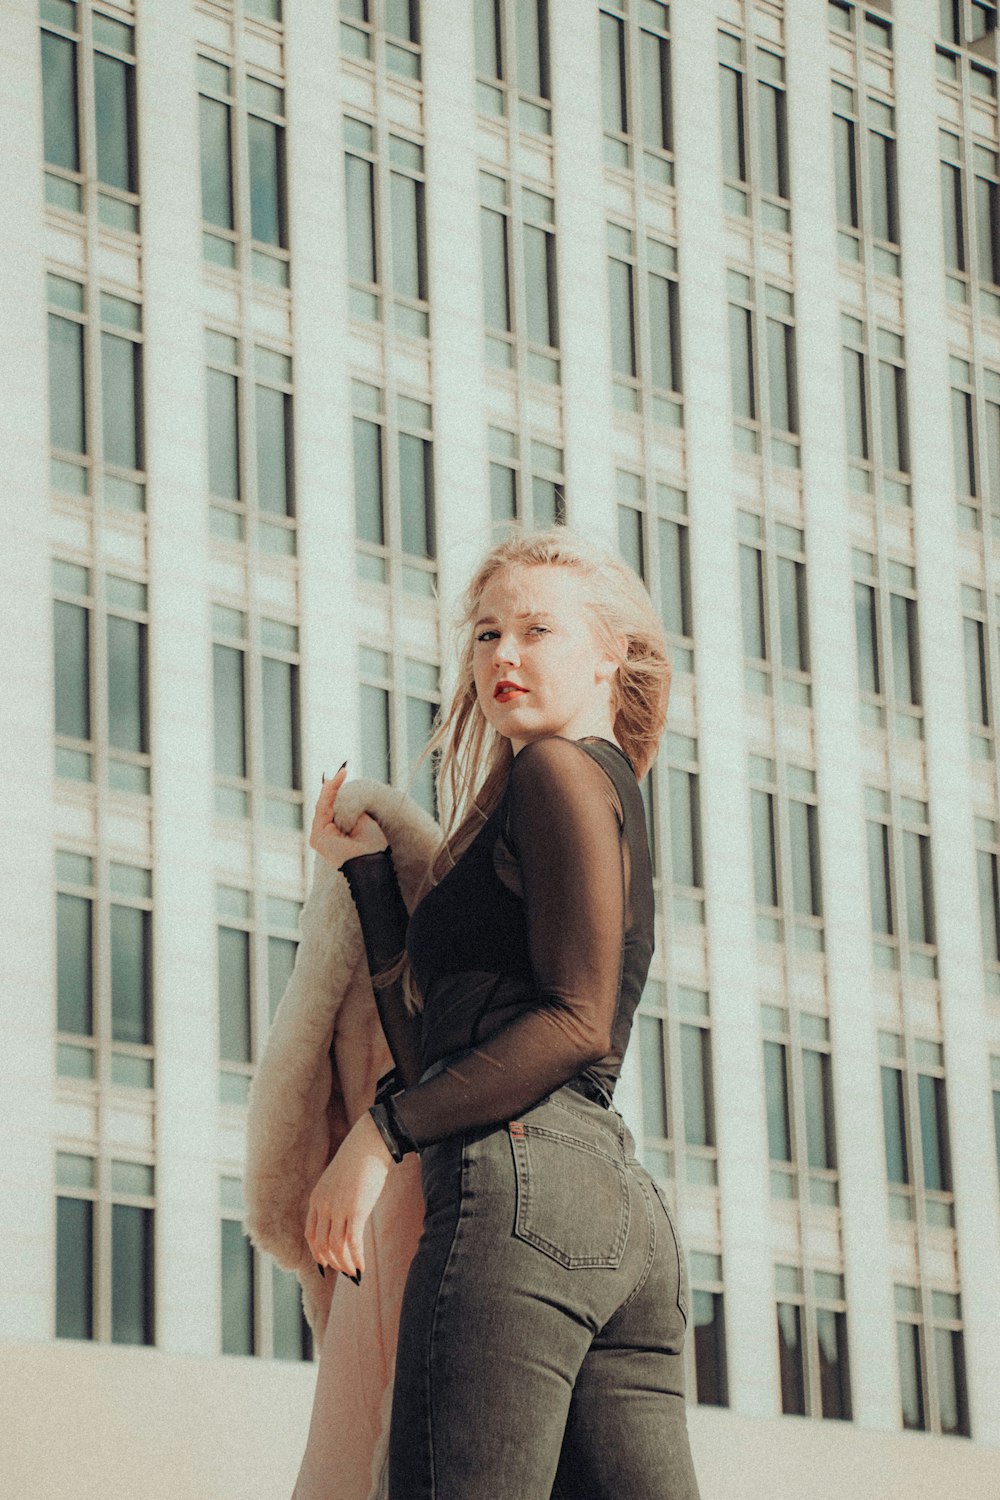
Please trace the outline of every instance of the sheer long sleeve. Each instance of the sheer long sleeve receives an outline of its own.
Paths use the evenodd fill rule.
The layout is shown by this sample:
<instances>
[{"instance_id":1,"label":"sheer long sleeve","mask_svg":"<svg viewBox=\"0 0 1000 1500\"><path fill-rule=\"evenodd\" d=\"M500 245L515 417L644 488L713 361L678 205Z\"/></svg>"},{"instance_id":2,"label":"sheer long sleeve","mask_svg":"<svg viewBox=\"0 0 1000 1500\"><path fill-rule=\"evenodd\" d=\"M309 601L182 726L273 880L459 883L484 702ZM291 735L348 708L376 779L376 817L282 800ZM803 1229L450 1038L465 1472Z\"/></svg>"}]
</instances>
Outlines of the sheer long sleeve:
<instances>
[{"instance_id":1,"label":"sheer long sleeve","mask_svg":"<svg viewBox=\"0 0 1000 1500\"><path fill-rule=\"evenodd\" d=\"M511 1119L610 1051L621 979L626 897L621 838L623 810L612 780L593 758L572 741L554 737L531 742L515 758L510 775L508 836L520 867L529 958L537 992L537 1004L427 1080L393 1097L387 1112L405 1145L421 1147L458 1131Z\"/></svg>"},{"instance_id":2,"label":"sheer long sleeve","mask_svg":"<svg viewBox=\"0 0 1000 1500\"><path fill-rule=\"evenodd\" d=\"M378 976L393 965L404 951L408 914L399 886L390 849L376 853L355 856L342 867L358 912L380 1021L393 1058L398 1082L404 1086L415 1083L421 1074L420 1047L421 1021L405 1005L401 978L384 985L378 982Z\"/></svg>"}]
</instances>

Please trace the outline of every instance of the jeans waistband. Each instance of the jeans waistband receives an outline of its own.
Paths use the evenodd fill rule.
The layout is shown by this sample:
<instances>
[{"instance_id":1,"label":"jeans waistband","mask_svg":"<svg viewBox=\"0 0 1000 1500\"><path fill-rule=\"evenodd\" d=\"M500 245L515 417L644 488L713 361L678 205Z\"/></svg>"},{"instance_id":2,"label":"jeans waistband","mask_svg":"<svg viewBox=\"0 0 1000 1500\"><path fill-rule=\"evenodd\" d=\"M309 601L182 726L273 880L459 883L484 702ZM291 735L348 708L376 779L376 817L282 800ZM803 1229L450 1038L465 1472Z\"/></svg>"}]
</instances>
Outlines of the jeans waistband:
<instances>
[{"instance_id":1,"label":"jeans waistband","mask_svg":"<svg viewBox=\"0 0 1000 1500\"><path fill-rule=\"evenodd\" d=\"M607 1089L594 1078L585 1074L580 1074L568 1080L561 1086L566 1087L606 1109L612 1109L612 1099ZM466 1054L462 1050L445 1055L428 1066L423 1072L419 1081L423 1082L439 1073Z\"/></svg>"}]
</instances>

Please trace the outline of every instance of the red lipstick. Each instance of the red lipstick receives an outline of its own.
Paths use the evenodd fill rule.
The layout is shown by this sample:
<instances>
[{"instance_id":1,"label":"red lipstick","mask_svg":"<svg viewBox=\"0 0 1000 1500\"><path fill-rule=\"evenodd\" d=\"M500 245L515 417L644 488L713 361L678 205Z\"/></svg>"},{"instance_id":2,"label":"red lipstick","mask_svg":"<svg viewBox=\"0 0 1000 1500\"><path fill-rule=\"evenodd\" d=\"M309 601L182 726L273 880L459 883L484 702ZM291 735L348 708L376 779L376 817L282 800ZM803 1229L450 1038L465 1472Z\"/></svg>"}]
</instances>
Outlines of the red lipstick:
<instances>
[{"instance_id":1,"label":"red lipstick","mask_svg":"<svg viewBox=\"0 0 1000 1500\"><path fill-rule=\"evenodd\" d=\"M494 700L504 705L512 700L517 695L528 690L508 680L504 679L499 682L494 691Z\"/></svg>"}]
</instances>

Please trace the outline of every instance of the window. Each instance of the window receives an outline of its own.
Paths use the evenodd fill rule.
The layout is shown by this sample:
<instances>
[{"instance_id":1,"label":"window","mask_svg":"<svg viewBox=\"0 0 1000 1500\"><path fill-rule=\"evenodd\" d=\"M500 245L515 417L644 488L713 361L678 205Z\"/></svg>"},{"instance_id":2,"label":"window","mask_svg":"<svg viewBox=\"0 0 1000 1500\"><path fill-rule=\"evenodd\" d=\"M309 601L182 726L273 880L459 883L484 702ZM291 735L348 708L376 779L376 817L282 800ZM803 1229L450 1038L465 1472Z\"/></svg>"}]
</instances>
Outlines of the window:
<instances>
[{"instance_id":1,"label":"window","mask_svg":"<svg viewBox=\"0 0 1000 1500\"><path fill-rule=\"evenodd\" d=\"M700 775L697 740L671 731L666 736L667 756L665 798L668 820L669 863L671 882L671 909L674 922L679 926L702 925L704 921L704 884L702 838L700 814ZM656 770L661 786L664 778L662 763Z\"/></svg>"},{"instance_id":2,"label":"window","mask_svg":"<svg viewBox=\"0 0 1000 1500\"><path fill-rule=\"evenodd\" d=\"M991 38L997 27L997 6L994 0L939 0L939 34L942 40L956 47L974 48Z\"/></svg>"},{"instance_id":3,"label":"window","mask_svg":"<svg viewBox=\"0 0 1000 1500\"><path fill-rule=\"evenodd\" d=\"M416 82L421 78L421 29L420 0L340 0L340 46L344 56L358 61L375 62L398 80Z\"/></svg>"},{"instance_id":4,"label":"window","mask_svg":"<svg viewBox=\"0 0 1000 1500\"><path fill-rule=\"evenodd\" d=\"M862 723L872 727L884 726L887 707L892 706L895 732L906 739L922 737L922 701L918 609L914 568L905 563L888 562L888 589L878 582L874 556L855 548L855 620Z\"/></svg>"},{"instance_id":5,"label":"window","mask_svg":"<svg viewBox=\"0 0 1000 1500\"><path fill-rule=\"evenodd\" d=\"M691 1304L691 1322L694 1336L688 1341L693 1347L695 1370L694 1390L698 1404L728 1406L728 1389L724 1300L721 1256L692 1250L690 1254Z\"/></svg>"},{"instance_id":6,"label":"window","mask_svg":"<svg viewBox=\"0 0 1000 1500\"><path fill-rule=\"evenodd\" d=\"M220 1254L221 1350L222 1354L272 1357L295 1361L312 1360L312 1337L302 1309L299 1285L294 1273L285 1271L268 1257L254 1250L243 1231L243 1186L240 1178L223 1176L220 1181Z\"/></svg>"},{"instance_id":7,"label":"window","mask_svg":"<svg viewBox=\"0 0 1000 1500\"><path fill-rule=\"evenodd\" d=\"M614 167L641 169L649 183L673 184L672 125L669 20L668 5L654 0L642 6L627 5L625 0L608 0L600 12L600 35L602 78L602 104L605 162Z\"/></svg>"},{"instance_id":8,"label":"window","mask_svg":"<svg viewBox=\"0 0 1000 1500\"><path fill-rule=\"evenodd\" d=\"M888 794L872 786L865 790L868 813L869 880L875 963L880 968L898 968L901 953L911 974L930 979L936 975L936 939L930 849L926 804L913 798L899 797L899 827L891 819Z\"/></svg>"},{"instance_id":9,"label":"window","mask_svg":"<svg viewBox=\"0 0 1000 1500\"><path fill-rule=\"evenodd\" d=\"M563 454L560 448L540 440L520 441L515 433L490 426L489 433L491 518L495 528L506 529L514 522L530 527L546 527L567 522L567 505L563 472Z\"/></svg>"},{"instance_id":10,"label":"window","mask_svg":"<svg viewBox=\"0 0 1000 1500\"><path fill-rule=\"evenodd\" d=\"M967 134L939 127L940 168L947 293L950 301L962 303L977 299L982 311L992 318L1000 317L1000 178L1000 157L992 144L986 145Z\"/></svg>"},{"instance_id":11,"label":"window","mask_svg":"<svg viewBox=\"0 0 1000 1500\"><path fill-rule=\"evenodd\" d=\"M674 671L693 671L690 577L686 494L673 486L657 480L648 485L640 475L621 469L616 471L619 549L623 557L646 584L671 639L671 663ZM648 492L655 503L652 515L645 497Z\"/></svg>"},{"instance_id":12,"label":"window","mask_svg":"<svg viewBox=\"0 0 1000 1500\"><path fill-rule=\"evenodd\" d=\"M436 797L436 756L417 764L431 736L440 703L439 669L436 664L408 657L401 663L402 692L395 692L396 679L390 653L364 644L360 648L360 716L362 751L362 775L404 788L431 816L438 817Z\"/></svg>"},{"instance_id":13,"label":"window","mask_svg":"<svg viewBox=\"0 0 1000 1500\"><path fill-rule=\"evenodd\" d=\"M971 1436L965 1369L961 1300L957 1293L937 1290L926 1291L911 1285L895 1285L898 1357L902 1408L902 1424L905 1429Z\"/></svg>"},{"instance_id":14,"label":"window","mask_svg":"<svg viewBox=\"0 0 1000 1500\"><path fill-rule=\"evenodd\" d=\"M725 209L728 213L745 218L755 203L762 229L787 233L790 227L787 126L783 57L764 45L750 45L728 31L719 31L720 87Z\"/></svg>"},{"instance_id":15,"label":"window","mask_svg":"<svg viewBox=\"0 0 1000 1500\"><path fill-rule=\"evenodd\" d=\"M836 81L833 86L837 217L839 250L844 260L859 261L866 242L876 274L899 276L899 238L895 125L894 106L871 95L859 95L856 90ZM867 149L862 152L858 147L867 138ZM859 104L864 112L864 123L859 117Z\"/></svg>"},{"instance_id":16,"label":"window","mask_svg":"<svg viewBox=\"0 0 1000 1500\"><path fill-rule=\"evenodd\" d=\"M987 994L1000 996L1000 832L994 820L976 816L974 820L975 831L981 935Z\"/></svg>"},{"instance_id":17,"label":"window","mask_svg":"<svg viewBox=\"0 0 1000 1500\"><path fill-rule=\"evenodd\" d=\"M798 423L793 294L770 283L762 287L763 313L756 303L757 293L752 278L737 270L728 270L731 394L734 425L733 434L736 451L761 453L765 434L771 463L787 467L799 467Z\"/></svg>"},{"instance_id":18,"label":"window","mask_svg":"<svg viewBox=\"0 0 1000 1500\"><path fill-rule=\"evenodd\" d=\"M235 269L239 252L247 256L253 279L271 286L287 288L289 281L286 194L284 88L278 83L249 72L240 81L233 64L199 54L198 66L203 236L203 259L210 265ZM245 107L237 107L237 90L241 88Z\"/></svg>"},{"instance_id":19,"label":"window","mask_svg":"<svg viewBox=\"0 0 1000 1500\"><path fill-rule=\"evenodd\" d=\"M251 346L228 334L210 328L206 330L206 416L208 433L210 516L211 533L222 541L246 541L266 553L291 556L296 551L293 405L291 359L286 353L258 344Z\"/></svg>"},{"instance_id":20,"label":"window","mask_svg":"<svg viewBox=\"0 0 1000 1500\"><path fill-rule=\"evenodd\" d=\"M945 1081L942 1046L936 1042L917 1038L912 1044L912 1062L907 1061L903 1040L893 1032L879 1032L886 1162L891 1216L898 1220L912 1220L921 1215L931 1228L950 1228L954 1221Z\"/></svg>"},{"instance_id":21,"label":"window","mask_svg":"<svg viewBox=\"0 0 1000 1500\"><path fill-rule=\"evenodd\" d=\"M301 903L284 895L257 893L255 898L243 888L220 885L217 889L217 979L220 1071L219 1094L221 1103L240 1106L246 1105L253 1068L294 968Z\"/></svg>"},{"instance_id":22,"label":"window","mask_svg":"<svg viewBox=\"0 0 1000 1500\"><path fill-rule=\"evenodd\" d=\"M803 532L798 528L777 522L773 528L774 550L765 550L763 520L752 512L740 511L738 515L741 596L744 654L748 660L743 673L748 692L769 696L776 689L771 677L780 669L780 692L786 703L808 706L812 699L809 679L808 620Z\"/></svg>"},{"instance_id":23,"label":"window","mask_svg":"<svg viewBox=\"0 0 1000 1500\"><path fill-rule=\"evenodd\" d=\"M844 390L847 440L849 459L849 482L853 490L870 493L875 485L886 503L908 506L910 502L908 418L903 338L898 333L882 327L876 329L874 356L870 351L867 331L861 320L842 313Z\"/></svg>"},{"instance_id":24,"label":"window","mask_svg":"<svg viewBox=\"0 0 1000 1500\"><path fill-rule=\"evenodd\" d=\"M835 1419L851 1420L851 1406L843 1277L838 1273L816 1270L809 1274L794 1266L778 1264L776 1270L778 1356L782 1409L784 1413ZM805 1289L809 1285L813 1295L807 1297Z\"/></svg>"},{"instance_id":25,"label":"window","mask_svg":"<svg viewBox=\"0 0 1000 1500\"><path fill-rule=\"evenodd\" d=\"M142 1345L155 1343L154 1290L154 1166L135 1160L107 1160L83 1153L59 1152L56 1158L56 1260L55 1317L56 1337Z\"/></svg>"},{"instance_id":26,"label":"window","mask_svg":"<svg viewBox=\"0 0 1000 1500\"><path fill-rule=\"evenodd\" d=\"M298 830L302 819L298 685L298 629L293 625L263 617L251 628L245 612L218 604L213 607L213 661L216 816L226 819L242 819L250 815L252 789L260 798L260 817L273 829Z\"/></svg>"},{"instance_id":27,"label":"window","mask_svg":"<svg viewBox=\"0 0 1000 1500\"><path fill-rule=\"evenodd\" d=\"M649 1171L662 1180L675 1176L675 1161L689 1185L712 1186L717 1182L717 1155L715 1138L709 998L704 992L687 987L677 987L675 1000L668 1009L666 987L656 979L648 981L641 1000L638 1026L643 1105L643 1160Z\"/></svg>"},{"instance_id":28,"label":"window","mask_svg":"<svg viewBox=\"0 0 1000 1500\"><path fill-rule=\"evenodd\" d=\"M547 135L551 125L550 106L548 10L547 0L474 0L475 48L477 83L477 106L480 113L489 116L506 116L524 131Z\"/></svg>"},{"instance_id":29,"label":"window","mask_svg":"<svg viewBox=\"0 0 1000 1500\"><path fill-rule=\"evenodd\" d=\"M646 239L637 255L635 233L623 225L607 224L609 256L608 262L612 341L612 367L615 405L621 410L638 411L646 403L654 421L669 427L680 426L684 417L677 398L681 392L679 309L676 248L655 239Z\"/></svg>"},{"instance_id":30,"label":"window","mask_svg":"<svg viewBox=\"0 0 1000 1500\"><path fill-rule=\"evenodd\" d=\"M428 336L424 155L421 143L390 133L383 148L388 158L388 170L380 169L379 146L374 125L349 116L344 119L348 262L352 316L377 321L389 315L397 332L414 337ZM391 313L384 309L386 298L390 301Z\"/></svg>"},{"instance_id":31,"label":"window","mask_svg":"<svg viewBox=\"0 0 1000 1500\"><path fill-rule=\"evenodd\" d=\"M556 247L553 200L543 193L517 186L489 172L480 172L481 224L484 277L484 313L487 361L494 366L511 368L522 347L526 376L547 383L559 383ZM512 196L519 205L519 213L512 205Z\"/></svg>"},{"instance_id":32,"label":"window","mask_svg":"<svg viewBox=\"0 0 1000 1500\"><path fill-rule=\"evenodd\" d=\"M426 402L397 394L392 404L396 423L387 421L386 396L379 388L356 380L352 385L354 408L354 473L358 576L381 584L389 581L391 571L398 565L402 587L412 593L428 596L434 591L436 535L431 407Z\"/></svg>"},{"instance_id":33,"label":"window","mask_svg":"<svg viewBox=\"0 0 1000 1500\"><path fill-rule=\"evenodd\" d=\"M835 1208L839 1202L829 1026L825 1017L773 1006L762 1007L764 1073L770 1166L771 1196L776 1199L793 1199L801 1195L818 1208Z\"/></svg>"},{"instance_id":34,"label":"window","mask_svg":"<svg viewBox=\"0 0 1000 1500\"><path fill-rule=\"evenodd\" d=\"M782 942L786 932L794 932L794 947L805 950L823 949L822 907L814 772L802 767L786 766L784 791L779 792L772 759L752 755L750 762L754 881L757 910L757 937L760 942Z\"/></svg>"}]
</instances>

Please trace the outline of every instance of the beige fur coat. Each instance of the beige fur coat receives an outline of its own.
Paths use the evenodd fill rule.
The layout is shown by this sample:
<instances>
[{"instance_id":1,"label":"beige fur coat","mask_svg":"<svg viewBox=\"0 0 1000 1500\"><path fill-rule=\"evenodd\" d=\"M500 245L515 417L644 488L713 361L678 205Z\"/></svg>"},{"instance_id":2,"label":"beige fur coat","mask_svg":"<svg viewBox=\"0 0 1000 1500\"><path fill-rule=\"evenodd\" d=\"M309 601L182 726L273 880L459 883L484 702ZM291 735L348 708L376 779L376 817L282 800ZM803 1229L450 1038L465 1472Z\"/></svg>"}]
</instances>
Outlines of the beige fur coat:
<instances>
[{"instance_id":1,"label":"beige fur coat","mask_svg":"<svg viewBox=\"0 0 1000 1500\"><path fill-rule=\"evenodd\" d=\"M333 1270L320 1277L303 1235L310 1192L349 1129L372 1102L378 1078L392 1066L375 1005L357 913L345 877L317 855L311 890L301 917L301 939L292 976L276 1014L252 1086L248 1113L246 1174L247 1230L255 1245L300 1276L305 1311L321 1355L308 1444L292 1500L375 1500L384 1493L386 1440L400 1306L406 1273L423 1224L418 1157L412 1153L392 1169L365 1233L365 1276L360 1288ZM345 783L337 797L336 822L347 831L363 810L375 816L389 840L403 896L409 908L441 836L437 825L410 798L382 784L361 780Z\"/></svg>"}]
</instances>

